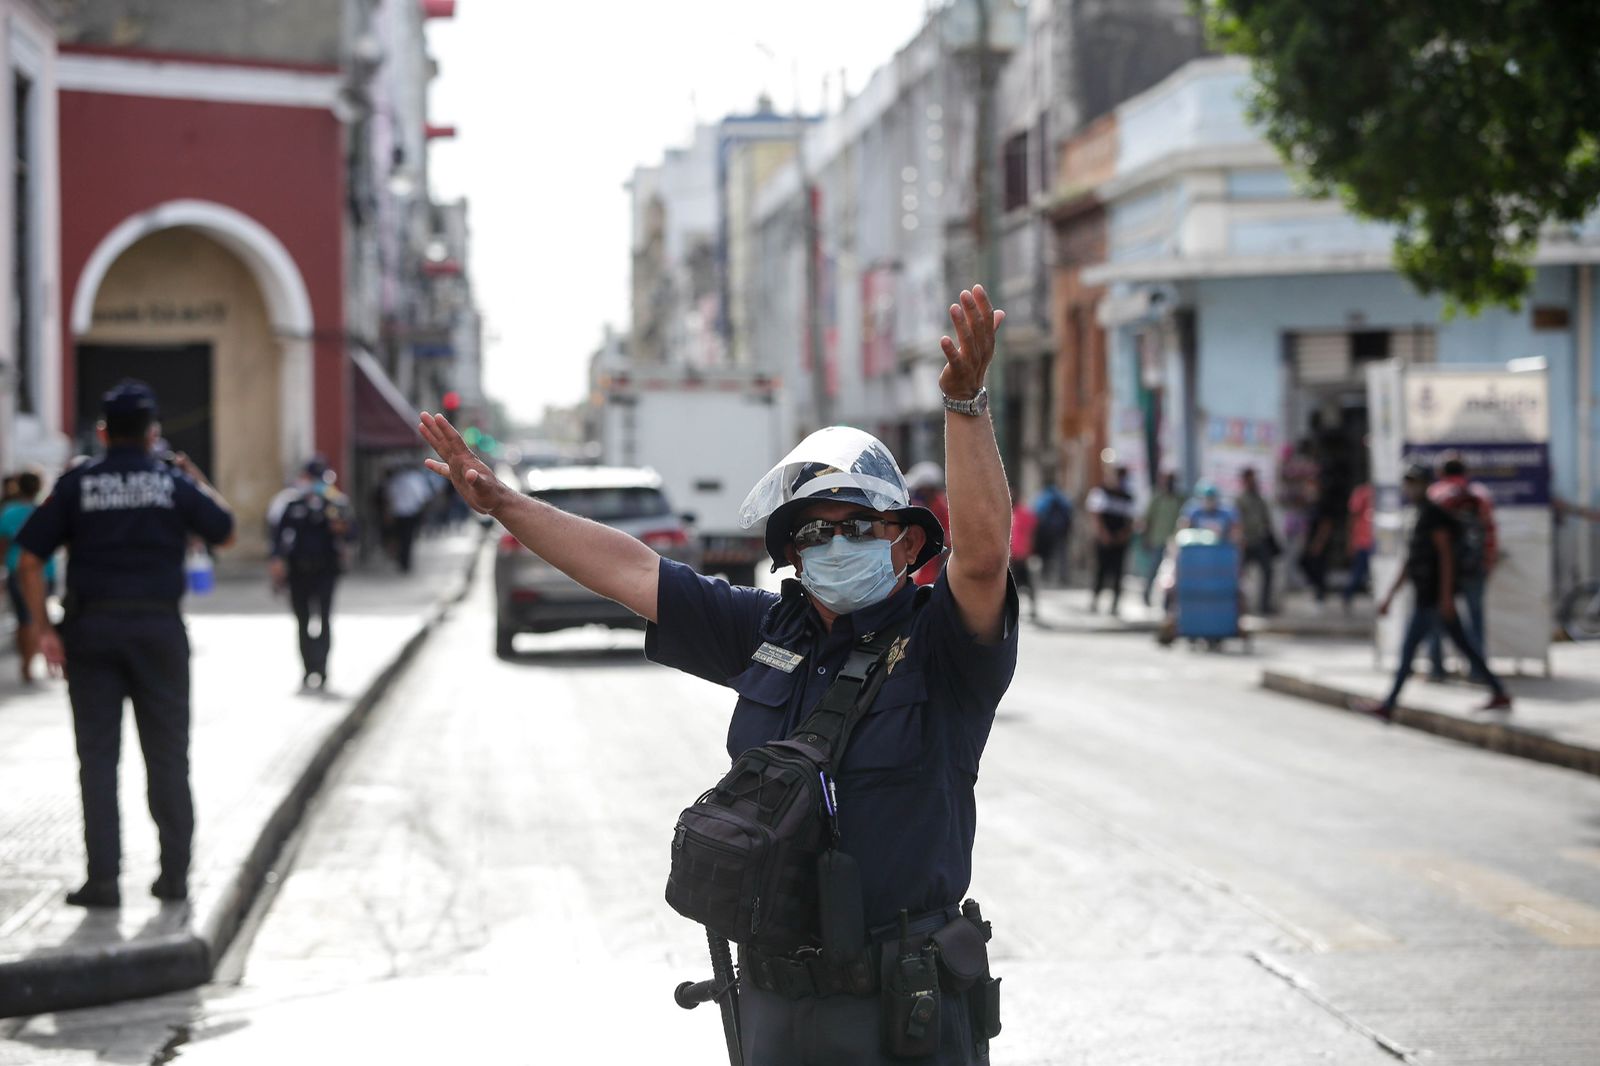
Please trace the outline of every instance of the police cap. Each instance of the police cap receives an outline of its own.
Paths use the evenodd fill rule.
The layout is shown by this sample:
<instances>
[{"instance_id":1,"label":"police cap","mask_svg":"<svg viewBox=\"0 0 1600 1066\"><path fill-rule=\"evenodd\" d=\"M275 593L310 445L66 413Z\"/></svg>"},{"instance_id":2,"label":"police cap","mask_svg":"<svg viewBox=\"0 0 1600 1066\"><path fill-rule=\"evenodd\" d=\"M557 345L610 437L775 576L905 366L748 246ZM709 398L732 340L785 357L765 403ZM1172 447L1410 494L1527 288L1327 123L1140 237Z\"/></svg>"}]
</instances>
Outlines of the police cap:
<instances>
[{"instance_id":1,"label":"police cap","mask_svg":"<svg viewBox=\"0 0 1600 1066\"><path fill-rule=\"evenodd\" d=\"M145 382L131 378L125 378L102 396L102 413L107 418L124 418L142 415L153 420L159 413L155 394Z\"/></svg>"}]
</instances>

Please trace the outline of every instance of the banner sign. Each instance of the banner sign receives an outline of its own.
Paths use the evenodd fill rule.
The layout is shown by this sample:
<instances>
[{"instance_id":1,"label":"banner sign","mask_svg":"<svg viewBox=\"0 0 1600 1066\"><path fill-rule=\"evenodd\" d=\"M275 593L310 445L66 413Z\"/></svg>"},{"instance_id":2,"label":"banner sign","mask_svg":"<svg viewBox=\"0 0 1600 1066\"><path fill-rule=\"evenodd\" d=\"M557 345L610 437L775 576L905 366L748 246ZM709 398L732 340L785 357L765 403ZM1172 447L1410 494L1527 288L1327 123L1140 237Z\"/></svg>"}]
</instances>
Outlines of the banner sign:
<instances>
[{"instance_id":1,"label":"banner sign","mask_svg":"<svg viewBox=\"0 0 1600 1066\"><path fill-rule=\"evenodd\" d=\"M1548 507L1550 498L1548 375L1537 371L1493 371L1410 368L1405 378L1404 459L1434 468L1446 453L1455 452L1463 459L1472 479L1483 483L1494 494L1497 505Z\"/></svg>"},{"instance_id":2,"label":"banner sign","mask_svg":"<svg viewBox=\"0 0 1600 1066\"><path fill-rule=\"evenodd\" d=\"M1406 464L1419 463L1434 471L1450 452L1462 458L1469 479L1482 484L1494 495L1500 553L1487 585L1488 652L1492 660L1540 661L1548 671L1551 580L1551 543L1548 373L1542 368L1420 366L1395 363L1369 369L1369 410L1373 412L1371 446L1377 498L1375 588L1392 580L1403 560L1406 530L1412 518L1399 493L1399 474ZM1394 653L1404 613L1395 611L1377 631L1380 656Z\"/></svg>"},{"instance_id":3,"label":"banner sign","mask_svg":"<svg viewBox=\"0 0 1600 1066\"><path fill-rule=\"evenodd\" d=\"M1425 444L1406 442L1405 463L1419 463L1435 470L1446 456L1453 454L1462 459L1473 481L1482 483L1492 494L1497 506L1548 506L1550 502L1550 467L1548 442L1486 444L1463 442L1445 442Z\"/></svg>"}]
</instances>

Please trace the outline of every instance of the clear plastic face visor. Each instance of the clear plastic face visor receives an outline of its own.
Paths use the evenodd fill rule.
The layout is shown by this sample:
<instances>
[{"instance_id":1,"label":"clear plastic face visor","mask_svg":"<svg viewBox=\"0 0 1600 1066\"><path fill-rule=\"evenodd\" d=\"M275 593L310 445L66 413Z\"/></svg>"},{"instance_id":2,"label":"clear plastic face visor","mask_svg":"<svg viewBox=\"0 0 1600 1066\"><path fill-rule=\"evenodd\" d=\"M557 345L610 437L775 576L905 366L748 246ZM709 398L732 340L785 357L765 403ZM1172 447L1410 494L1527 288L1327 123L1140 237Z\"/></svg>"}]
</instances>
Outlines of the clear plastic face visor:
<instances>
[{"instance_id":1,"label":"clear plastic face visor","mask_svg":"<svg viewBox=\"0 0 1600 1066\"><path fill-rule=\"evenodd\" d=\"M848 489L865 497L874 511L889 512L909 506L909 490L893 457L882 443L866 432L846 427L829 427L811 434L778 463L753 488L740 507L739 522L746 530L763 522L782 505L796 499L811 499L824 504L836 490Z\"/></svg>"}]
</instances>

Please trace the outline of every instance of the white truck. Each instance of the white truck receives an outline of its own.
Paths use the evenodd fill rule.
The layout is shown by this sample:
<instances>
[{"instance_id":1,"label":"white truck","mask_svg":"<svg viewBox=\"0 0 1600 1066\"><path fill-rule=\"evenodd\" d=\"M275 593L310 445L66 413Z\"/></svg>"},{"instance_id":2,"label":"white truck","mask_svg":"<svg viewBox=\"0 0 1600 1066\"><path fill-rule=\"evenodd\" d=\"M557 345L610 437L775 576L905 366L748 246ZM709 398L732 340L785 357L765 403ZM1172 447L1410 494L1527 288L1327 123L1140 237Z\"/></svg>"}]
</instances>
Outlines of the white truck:
<instances>
[{"instance_id":1,"label":"white truck","mask_svg":"<svg viewBox=\"0 0 1600 1066\"><path fill-rule=\"evenodd\" d=\"M603 463L652 468L660 475L671 506L687 516L701 547L703 572L724 575L730 583L750 585L767 560L760 526L747 531L739 527L738 510L745 496L791 445L783 433L777 382L765 374L735 369L618 368L601 378L599 431Z\"/></svg>"}]
</instances>

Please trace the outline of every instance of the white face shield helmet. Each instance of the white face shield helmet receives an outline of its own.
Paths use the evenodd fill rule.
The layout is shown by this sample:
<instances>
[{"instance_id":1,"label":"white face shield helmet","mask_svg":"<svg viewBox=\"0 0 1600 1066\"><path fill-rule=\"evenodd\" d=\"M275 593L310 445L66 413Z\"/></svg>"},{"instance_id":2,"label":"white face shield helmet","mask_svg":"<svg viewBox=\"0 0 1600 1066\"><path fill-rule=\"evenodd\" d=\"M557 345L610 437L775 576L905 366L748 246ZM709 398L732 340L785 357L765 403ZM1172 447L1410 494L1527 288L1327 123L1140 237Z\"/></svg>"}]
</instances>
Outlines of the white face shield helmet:
<instances>
[{"instance_id":1,"label":"white face shield helmet","mask_svg":"<svg viewBox=\"0 0 1600 1066\"><path fill-rule=\"evenodd\" d=\"M910 505L910 491L895 459L884 444L866 432L848 427L837 426L821 429L808 436L766 474L749 493L739 511L740 527L748 529L766 521L766 544L775 569L788 563L785 552L794 517L812 505L834 502L853 503L875 512L894 513L923 527L928 534L926 547L914 565L915 569L941 552L944 532L930 512Z\"/></svg>"}]
</instances>

